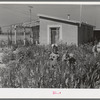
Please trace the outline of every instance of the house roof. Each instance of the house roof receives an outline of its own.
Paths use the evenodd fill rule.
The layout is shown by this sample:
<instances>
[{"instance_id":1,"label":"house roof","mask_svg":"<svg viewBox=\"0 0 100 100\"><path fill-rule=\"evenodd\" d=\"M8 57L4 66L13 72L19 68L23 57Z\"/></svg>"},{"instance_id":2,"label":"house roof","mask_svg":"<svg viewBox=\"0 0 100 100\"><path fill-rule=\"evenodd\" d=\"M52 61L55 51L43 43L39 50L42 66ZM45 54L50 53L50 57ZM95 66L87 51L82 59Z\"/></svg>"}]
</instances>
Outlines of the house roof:
<instances>
[{"instance_id":1,"label":"house roof","mask_svg":"<svg viewBox=\"0 0 100 100\"><path fill-rule=\"evenodd\" d=\"M100 31L100 29L94 29L94 31Z\"/></svg>"},{"instance_id":2,"label":"house roof","mask_svg":"<svg viewBox=\"0 0 100 100\"><path fill-rule=\"evenodd\" d=\"M70 20L56 17L48 16L49 15L38 14L38 17L43 19L55 21L59 22L66 23L74 25L80 25L80 21ZM81 24L84 25L86 25L94 27L95 26L85 23L82 22Z\"/></svg>"}]
</instances>

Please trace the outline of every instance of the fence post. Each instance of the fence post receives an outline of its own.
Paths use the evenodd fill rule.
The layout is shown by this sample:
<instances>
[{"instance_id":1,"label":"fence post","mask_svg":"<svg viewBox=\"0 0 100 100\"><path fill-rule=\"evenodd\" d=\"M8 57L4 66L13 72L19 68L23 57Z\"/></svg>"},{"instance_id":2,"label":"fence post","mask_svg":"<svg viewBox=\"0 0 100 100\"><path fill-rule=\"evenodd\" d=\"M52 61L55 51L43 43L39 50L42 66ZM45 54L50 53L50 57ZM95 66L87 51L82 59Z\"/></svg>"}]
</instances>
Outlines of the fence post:
<instances>
[{"instance_id":1,"label":"fence post","mask_svg":"<svg viewBox=\"0 0 100 100\"><path fill-rule=\"evenodd\" d=\"M10 30L8 28L7 32L8 42L8 49L9 47L9 36Z\"/></svg>"},{"instance_id":2,"label":"fence post","mask_svg":"<svg viewBox=\"0 0 100 100\"><path fill-rule=\"evenodd\" d=\"M25 28L24 26L24 46L26 42L26 37Z\"/></svg>"},{"instance_id":3,"label":"fence post","mask_svg":"<svg viewBox=\"0 0 100 100\"><path fill-rule=\"evenodd\" d=\"M17 42L17 38L16 29L16 25L14 26L15 34L15 45Z\"/></svg>"},{"instance_id":4,"label":"fence post","mask_svg":"<svg viewBox=\"0 0 100 100\"><path fill-rule=\"evenodd\" d=\"M10 26L10 48L13 42L12 35L14 34L12 32L13 26Z\"/></svg>"}]
</instances>

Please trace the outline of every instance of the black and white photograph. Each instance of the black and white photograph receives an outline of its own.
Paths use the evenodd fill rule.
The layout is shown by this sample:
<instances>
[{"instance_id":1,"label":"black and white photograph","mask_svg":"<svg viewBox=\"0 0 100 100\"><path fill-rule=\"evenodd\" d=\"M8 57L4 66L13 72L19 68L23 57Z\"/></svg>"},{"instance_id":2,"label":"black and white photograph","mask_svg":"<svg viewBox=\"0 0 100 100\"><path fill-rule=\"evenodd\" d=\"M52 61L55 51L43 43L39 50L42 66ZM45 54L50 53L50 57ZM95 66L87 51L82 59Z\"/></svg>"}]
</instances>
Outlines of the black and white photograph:
<instances>
[{"instance_id":1,"label":"black and white photograph","mask_svg":"<svg viewBox=\"0 0 100 100\"><path fill-rule=\"evenodd\" d=\"M75 5L71 4L18 4L0 4L0 88L38 88L38 89L42 88L46 88L53 89L51 88L66 89L100 89L100 5L91 5L79 4ZM54 90L52 94L57 94ZM59 91L58 94L62 94Z\"/></svg>"}]
</instances>

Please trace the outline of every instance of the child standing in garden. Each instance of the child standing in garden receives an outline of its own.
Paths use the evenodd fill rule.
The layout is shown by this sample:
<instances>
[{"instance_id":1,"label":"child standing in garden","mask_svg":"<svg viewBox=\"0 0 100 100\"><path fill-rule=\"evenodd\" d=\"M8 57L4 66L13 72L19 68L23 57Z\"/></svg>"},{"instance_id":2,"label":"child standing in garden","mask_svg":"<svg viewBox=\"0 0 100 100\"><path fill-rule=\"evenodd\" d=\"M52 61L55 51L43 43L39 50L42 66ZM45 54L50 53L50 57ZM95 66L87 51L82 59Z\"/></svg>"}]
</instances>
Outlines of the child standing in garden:
<instances>
[{"instance_id":1,"label":"child standing in garden","mask_svg":"<svg viewBox=\"0 0 100 100\"><path fill-rule=\"evenodd\" d=\"M68 49L67 51L66 49L66 53L63 55L62 60L63 61L68 61L69 55Z\"/></svg>"},{"instance_id":2,"label":"child standing in garden","mask_svg":"<svg viewBox=\"0 0 100 100\"><path fill-rule=\"evenodd\" d=\"M64 85L66 85L66 87L70 87L71 86L74 87L73 81L74 82L74 78L75 78L75 64L76 64L76 60L73 53L69 53L67 50L66 53L63 55L63 57L62 57L63 66L62 66L63 69L62 69L62 72L63 72L62 75L63 77L62 77L65 80L65 84ZM63 76L63 73L64 73L64 76ZM71 83L69 84L69 82ZM65 70L63 71L63 70ZM66 68L65 68L66 67ZM65 72L64 71L65 71Z\"/></svg>"},{"instance_id":3,"label":"child standing in garden","mask_svg":"<svg viewBox=\"0 0 100 100\"><path fill-rule=\"evenodd\" d=\"M50 60L50 64L51 68L55 69L56 65L57 67L59 56L58 52L58 48L57 44L52 44L52 53L51 53L49 58Z\"/></svg>"},{"instance_id":4,"label":"child standing in garden","mask_svg":"<svg viewBox=\"0 0 100 100\"><path fill-rule=\"evenodd\" d=\"M100 53L100 40L99 43L97 45L97 52Z\"/></svg>"},{"instance_id":5,"label":"child standing in garden","mask_svg":"<svg viewBox=\"0 0 100 100\"><path fill-rule=\"evenodd\" d=\"M66 69L68 72L68 66L69 54L68 50L65 50L67 51L63 54L62 59L62 63L61 72L64 73L65 73Z\"/></svg>"},{"instance_id":6,"label":"child standing in garden","mask_svg":"<svg viewBox=\"0 0 100 100\"><path fill-rule=\"evenodd\" d=\"M95 44L92 49L92 51L94 55L94 57L96 57L98 53L97 46L97 44Z\"/></svg>"},{"instance_id":7,"label":"child standing in garden","mask_svg":"<svg viewBox=\"0 0 100 100\"><path fill-rule=\"evenodd\" d=\"M57 44L53 44L52 47L52 53L51 53L49 58L50 60L50 68L49 73L52 85L51 87L59 87L60 84L56 84L59 80L60 82L60 75L59 77L60 71L59 58L58 49L58 45Z\"/></svg>"},{"instance_id":8,"label":"child standing in garden","mask_svg":"<svg viewBox=\"0 0 100 100\"><path fill-rule=\"evenodd\" d=\"M71 67L76 63L76 59L74 58L74 54L70 53L67 51L66 52L63 56L62 59L62 61L66 62L69 66L69 68L70 70L74 68Z\"/></svg>"},{"instance_id":9,"label":"child standing in garden","mask_svg":"<svg viewBox=\"0 0 100 100\"><path fill-rule=\"evenodd\" d=\"M69 63L70 66L75 64L76 63L76 59L74 58L74 54L70 53L69 56L69 61L68 59Z\"/></svg>"}]
</instances>

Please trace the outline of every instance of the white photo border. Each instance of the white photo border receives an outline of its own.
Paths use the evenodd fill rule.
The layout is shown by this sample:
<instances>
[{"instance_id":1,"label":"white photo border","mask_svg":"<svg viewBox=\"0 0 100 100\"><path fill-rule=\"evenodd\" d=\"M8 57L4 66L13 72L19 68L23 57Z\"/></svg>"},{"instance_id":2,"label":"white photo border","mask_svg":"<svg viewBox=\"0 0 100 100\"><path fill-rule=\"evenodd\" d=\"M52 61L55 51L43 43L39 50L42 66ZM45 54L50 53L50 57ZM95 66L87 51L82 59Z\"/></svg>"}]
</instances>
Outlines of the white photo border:
<instances>
[{"instance_id":1,"label":"white photo border","mask_svg":"<svg viewBox=\"0 0 100 100\"><path fill-rule=\"evenodd\" d=\"M44 98L48 98L53 99L51 98L55 99L53 98L66 99L64 98L69 99L92 99L90 98L95 99L99 99L100 97L100 89L54 89L56 88L51 89L41 88L43 89L39 88L38 89L36 88L24 88L26 89L22 88L1 88L0 91L0 98L6 98L4 99L13 98L18 99L18 98L22 99L21 98L29 99L27 98L40 98L40 99ZM66 2L68 1L64 2L39 2L41 1L35 2L37 1L29 2L24 1L22 2L16 2L18 1L14 2L16 1L12 2L13 1L6 2L0 1L0 4L41 4L39 5L46 4L61 4L59 5L63 4L61 5L65 4L64 5L66 4L77 5L81 4L86 5L100 5L100 2ZM58 93L59 94L53 94L54 91Z\"/></svg>"}]
</instances>

